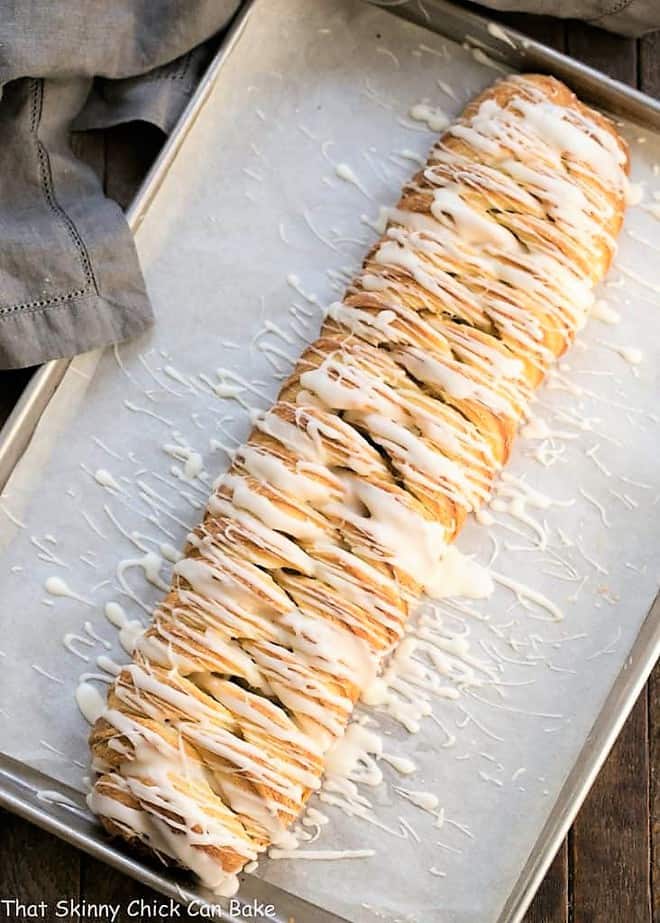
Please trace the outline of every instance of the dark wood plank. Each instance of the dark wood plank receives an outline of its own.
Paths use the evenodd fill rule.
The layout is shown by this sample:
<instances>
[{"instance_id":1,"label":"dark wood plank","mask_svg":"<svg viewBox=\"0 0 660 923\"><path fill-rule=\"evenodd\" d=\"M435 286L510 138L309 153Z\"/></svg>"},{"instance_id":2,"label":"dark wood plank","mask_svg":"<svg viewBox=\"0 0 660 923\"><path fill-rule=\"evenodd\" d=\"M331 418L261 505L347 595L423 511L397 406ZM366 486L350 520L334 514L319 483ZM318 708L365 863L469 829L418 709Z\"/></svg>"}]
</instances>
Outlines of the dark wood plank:
<instances>
[{"instance_id":1,"label":"dark wood plank","mask_svg":"<svg viewBox=\"0 0 660 923\"><path fill-rule=\"evenodd\" d=\"M569 923L569 889L568 866L568 847L566 839L559 850L539 889L525 918L524 923Z\"/></svg>"},{"instance_id":2,"label":"dark wood plank","mask_svg":"<svg viewBox=\"0 0 660 923\"><path fill-rule=\"evenodd\" d=\"M637 86L637 44L634 39L618 36L576 21L570 21L568 25L567 38L567 51L573 57L625 83Z\"/></svg>"},{"instance_id":3,"label":"dark wood plank","mask_svg":"<svg viewBox=\"0 0 660 923\"><path fill-rule=\"evenodd\" d=\"M660 99L660 31L642 38L639 43L639 86L643 91L656 98Z\"/></svg>"},{"instance_id":4,"label":"dark wood plank","mask_svg":"<svg viewBox=\"0 0 660 923\"><path fill-rule=\"evenodd\" d=\"M17 900L25 904L45 902L51 907L51 915L45 914L43 919L55 919L52 910L58 900L70 898L75 901L79 898L80 864L80 854L78 850L55 837L40 830L19 817L0 810L0 898ZM21 919L18 911L1 914L7 920Z\"/></svg>"},{"instance_id":5,"label":"dark wood plank","mask_svg":"<svg viewBox=\"0 0 660 923\"><path fill-rule=\"evenodd\" d=\"M649 754L649 820L650 842L650 898L654 923L660 923L660 664L655 668L647 687ZM655 98L660 100L660 31L641 39L639 43L639 88Z\"/></svg>"},{"instance_id":6,"label":"dark wood plank","mask_svg":"<svg viewBox=\"0 0 660 923\"><path fill-rule=\"evenodd\" d=\"M569 838L569 870L572 923L594 923L611 920L633 920L637 923L651 923L650 891L649 784L648 714L646 692L639 700L594 787L575 822ZM636 86L638 79L638 46L635 40L616 36L577 22L568 25L567 48L569 54L627 84Z\"/></svg>"},{"instance_id":7,"label":"dark wood plank","mask_svg":"<svg viewBox=\"0 0 660 923\"><path fill-rule=\"evenodd\" d=\"M660 923L660 662L655 668L646 687L648 716L649 783L649 822L650 852L649 875L650 900L653 923Z\"/></svg>"},{"instance_id":8,"label":"dark wood plank","mask_svg":"<svg viewBox=\"0 0 660 923\"><path fill-rule=\"evenodd\" d=\"M646 693L642 693L611 754L597 780L573 828L569 844L572 869L572 923L599 923L607 921L630 921L636 923L652 923L650 894L649 802Z\"/></svg>"},{"instance_id":9,"label":"dark wood plank","mask_svg":"<svg viewBox=\"0 0 660 923\"><path fill-rule=\"evenodd\" d=\"M148 910L140 911L140 905L152 909L155 905L168 904L169 900L159 893L124 875L103 863L83 854L81 864L80 895L82 899L95 904L109 904L119 906L119 912L114 923L134 923L138 920L170 919L171 915L166 913L148 915ZM181 921L193 920L182 906L177 916L172 918Z\"/></svg>"}]
</instances>

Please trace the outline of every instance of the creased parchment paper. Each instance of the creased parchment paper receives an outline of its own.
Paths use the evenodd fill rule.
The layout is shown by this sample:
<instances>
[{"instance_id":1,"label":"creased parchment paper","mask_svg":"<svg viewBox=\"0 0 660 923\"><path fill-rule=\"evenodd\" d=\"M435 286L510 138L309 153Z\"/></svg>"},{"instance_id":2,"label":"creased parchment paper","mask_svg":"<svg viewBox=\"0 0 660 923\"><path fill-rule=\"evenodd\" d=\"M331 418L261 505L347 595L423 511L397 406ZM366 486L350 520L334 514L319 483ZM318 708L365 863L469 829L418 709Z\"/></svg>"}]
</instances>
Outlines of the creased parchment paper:
<instances>
[{"instance_id":1,"label":"creased parchment paper","mask_svg":"<svg viewBox=\"0 0 660 923\"><path fill-rule=\"evenodd\" d=\"M73 699L81 673L107 676L97 657L124 658L103 607L119 602L131 620L142 620L161 591L152 584L169 580L168 556L200 518L211 482L227 463L224 451L249 430L249 408L266 406L292 359L317 332L321 306L332 302L376 235L370 226L381 204L390 205L437 133L409 113L421 102L450 116L499 74L459 46L361 3L348 0L261 0L256 6L220 78L138 233L138 246L158 318L156 328L139 342L75 360L2 498L0 740L6 753L47 773L57 783L85 788L88 728ZM375 849L375 857L340 861L262 860L256 874L352 921L492 921L498 915L645 617L657 588L660 553L657 378L660 348L658 209L660 142L647 132L625 125L633 156L633 178L645 196L629 213L615 266L599 294L601 316L617 311L622 320L613 326L594 318L533 406L537 418L515 449L508 471L557 503L525 507L536 526L501 511L490 512L499 525L468 523L457 545L497 572L542 594L564 615L559 622L545 606L502 585L488 601L442 608L447 639L467 644L481 685L452 683L414 735L390 717L371 712L387 753L412 759L417 770L405 777L381 761L384 783L363 790L385 830L314 801L331 820L311 849ZM438 807L428 811L410 802L410 792L437 795ZM152 551L149 567L131 536ZM539 549L538 523L548 539Z\"/></svg>"}]
</instances>

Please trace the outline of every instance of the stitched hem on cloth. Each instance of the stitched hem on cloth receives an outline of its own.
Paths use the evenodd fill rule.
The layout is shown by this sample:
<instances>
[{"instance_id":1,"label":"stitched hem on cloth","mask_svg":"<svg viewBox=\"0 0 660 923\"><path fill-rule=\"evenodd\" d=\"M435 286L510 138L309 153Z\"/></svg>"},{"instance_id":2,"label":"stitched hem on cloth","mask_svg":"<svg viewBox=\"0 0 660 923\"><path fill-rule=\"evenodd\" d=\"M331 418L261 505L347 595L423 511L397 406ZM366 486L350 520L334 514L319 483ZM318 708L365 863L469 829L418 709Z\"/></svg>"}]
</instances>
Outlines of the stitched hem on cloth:
<instances>
[{"instance_id":1,"label":"stitched hem on cloth","mask_svg":"<svg viewBox=\"0 0 660 923\"><path fill-rule=\"evenodd\" d=\"M595 24L610 16L618 14L624 11L632 4L633 0L617 0L611 7L596 17L588 19L587 22L591 24Z\"/></svg>"},{"instance_id":2,"label":"stitched hem on cloth","mask_svg":"<svg viewBox=\"0 0 660 923\"><path fill-rule=\"evenodd\" d=\"M5 307L0 307L0 322L18 312L28 314L32 314L41 311L46 310L51 307L61 307L62 303L87 294L94 294L94 289L88 286L74 291L44 299L21 303Z\"/></svg>"},{"instance_id":3,"label":"stitched hem on cloth","mask_svg":"<svg viewBox=\"0 0 660 923\"><path fill-rule=\"evenodd\" d=\"M69 357L103 345L109 345L132 339L148 330L154 321L150 307L138 293L122 302L90 292L83 292L80 296L67 298L46 308L18 311L0 317L3 333L0 343L0 370L17 369L42 363L54 358Z\"/></svg>"},{"instance_id":4,"label":"stitched hem on cloth","mask_svg":"<svg viewBox=\"0 0 660 923\"><path fill-rule=\"evenodd\" d=\"M56 303L63 299L91 290L99 294L99 290L86 246L75 224L59 202L55 194L52 172L49 155L39 136L39 127L43 111L44 83L43 79L33 79L31 83L32 104L30 129L33 136L38 158L41 190L51 211L70 236L78 254L86 282L84 288L61 294L53 297ZM21 304L3 308L2 312L21 309Z\"/></svg>"}]
</instances>

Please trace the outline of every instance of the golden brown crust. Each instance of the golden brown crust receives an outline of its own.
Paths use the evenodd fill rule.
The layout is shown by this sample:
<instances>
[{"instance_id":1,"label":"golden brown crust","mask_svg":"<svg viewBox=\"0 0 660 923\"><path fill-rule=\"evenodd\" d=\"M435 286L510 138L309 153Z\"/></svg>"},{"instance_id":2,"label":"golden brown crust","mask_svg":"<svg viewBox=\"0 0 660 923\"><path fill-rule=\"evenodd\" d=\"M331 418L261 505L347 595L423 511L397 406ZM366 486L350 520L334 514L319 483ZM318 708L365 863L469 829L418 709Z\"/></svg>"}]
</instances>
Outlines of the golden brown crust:
<instances>
[{"instance_id":1,"label":"golden brown crust","mask_svg":"<svg viewBox=\"0 0 660 923\"><path fill-rule=\"evenodd\" d=\"M383 237L371 248L341 303L331 307L318 339L304 351L270 411L260 420L221 481L134 659L109 690L108 709L93 728L89 743L101 773L95 784L96 807L107 830L137 848L160 851L154 840L164 824L166 860L190 865L196 853L232 874L293 822L320 781L325 750L341 735L365 682L364 661L376 666L402 636L411 605L425 588L424 574L398 547L388 516L414 541L418 532L452 542L470 511L479 508L507 457L528 400L550 365L570 345L588 310L590 287L607 272L623 217L628 150L610 120L583 105L561 82L541 74L503 79L474 99L433 148L426 166L406 184Z\"/></svg>"}]
</instances>

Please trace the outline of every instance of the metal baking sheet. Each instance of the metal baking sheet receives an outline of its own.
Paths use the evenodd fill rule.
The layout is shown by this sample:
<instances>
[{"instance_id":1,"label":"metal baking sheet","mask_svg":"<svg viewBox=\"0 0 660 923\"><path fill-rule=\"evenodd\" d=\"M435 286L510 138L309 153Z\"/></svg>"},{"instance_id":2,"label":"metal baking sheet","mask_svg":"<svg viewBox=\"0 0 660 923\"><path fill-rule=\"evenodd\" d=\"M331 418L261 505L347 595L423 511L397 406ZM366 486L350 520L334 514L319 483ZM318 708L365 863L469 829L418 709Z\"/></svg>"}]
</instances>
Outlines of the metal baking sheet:
<instances>
[{"instance_id":1,"label":"metal baking sheet","mask_svg":"<svg viewBox=\"0 0 660 923\"><path fill-rule=\"evenodd\" d=\"M248 405L273 395L288 360L316 332L318 305L331 301L345 272L355 268L374 234L363 220L391 201L434 136L410 117L410 107L424 98L453 115L470 95L491 81L514 50L532 65L539 47L506 31L515 49L480 20L444 4L408 4L381 11L352 1L257 0L244 14L133 212L138 247L160 320L155 330L136 345L75 359L43 411L36 403L54 383L47 369L20 411L1 460L6 464L36 417L39 425L2 498L5 566L0 648L5 652L0 708L4 709L2 787L3 803L175 897L188 882L127 857L78 812L87 731L72 702L76 681L105 649L69 639L89 663L61 645L67 631L92 640L83 623L116 647L102 604L119 598L134 618L145 614L117 586L116 562L134 553L115 525L179 542L198 517L206 483L182 484L175 470L198 451L208 472L222 468L221 444L248 430L248 410L217 397L238 381L219 368L249 378L254 391L241 393ZM576 435L546 447L547 468L530 457L540 442L522 439L509 469L549 496L576 503L544 512L552 529L576 536L592 563L580 558L587 585L557 584L520 556L507 563L505 544L513 535L500 531L497 567L560 597L567 610L563 624L538 623L539 610L507 612L515 600L504 591L468 623L474 651L499 650L501 681L480 695L434 703L439 721L412 738L378 715L390 751L413 756L418 773L404 780L388 772L385 786L368 794L388 827L402 817L415 833L397 839L335 812L317 848L374 846L376 858L337 863L263 862L241 889L242 899L271 894L281 916L310 920L518 921L657 655L659 613L644 618L658 585L657 527L648 511L658 491L651 450L657 437L652 409L660 334L652 314L658 280L650 276L646 246L624 234L618 263L604 294L624 315L618 328L593 323L554 386L542 393L541 417L579 409L591 432L565 422L552 425ZM645 239L652 233L657 136L626 125L634 153L634 178L645 183L649 206L632 210L628 228ZM652 125L658 109L633 93L598 83L599 101ZM445 826L410 804L396 789L434 791L446 812ZM491 556L492 531L470 524L459 544L484 560ZM583 91L594 76L561 58L553 69ZM159 592L141 581L139 564L130 570L128 588L148 604ZM46 582L55 575L93 605L47 593ZM614 349L638 346L642 324L644 362L630 367ZM434 33L430 27L481 42L476 53ZM272 328L263 348L264 317L276 322L284 336ZM423 28L391 15L406 12L424 20ZM140 517L156 503L159 526ZM599 465L634 482L610 482ZM153 503L147 506L139 482L147 480ZM590 496L570 496L569 482Z\"/></svg>"}]
</instances>

